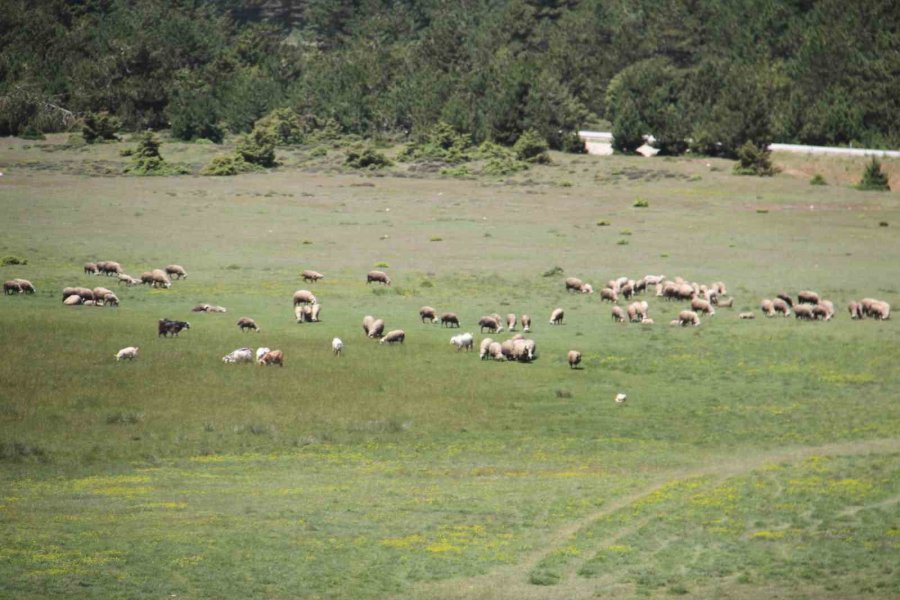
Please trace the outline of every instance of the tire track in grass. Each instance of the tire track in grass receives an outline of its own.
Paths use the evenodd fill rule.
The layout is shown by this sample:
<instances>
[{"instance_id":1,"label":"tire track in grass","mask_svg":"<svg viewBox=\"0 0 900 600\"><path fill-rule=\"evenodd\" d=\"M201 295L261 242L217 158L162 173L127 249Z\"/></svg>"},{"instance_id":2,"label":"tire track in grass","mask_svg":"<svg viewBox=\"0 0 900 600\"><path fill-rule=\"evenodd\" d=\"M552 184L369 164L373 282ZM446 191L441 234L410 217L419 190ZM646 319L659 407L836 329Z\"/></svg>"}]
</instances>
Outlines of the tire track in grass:
<instances>
[{"instance_id":1,"label":"tire track in grass","mask_svg":"<svg viewBox=\"0 0 900 600\"><path fill-rule=\"evenodd\" d=\"M435 599L536 600L592 598L596 595L597 581L580 581L575 577L576 567L568 566L558 584L550 586L533 585L529 581L529 574L547 557L565 547L578 532L593 525L598 521L625 509L667 487L690 480L708 477L713 478L703 483L703 488L719 485L732 478L750 473L769 463L796 463L813 456L854 456L872 454L876 455L900 452L900 437L837 443L814 446L791 447L762 453L725 457L720 463L711 456L710 463L699 467L671 471L640 491L614 500L602 508L551 533L544 544L528 554L517 564L499 568L489 573L468 578L446 580L415 586L402 595L403 598L416 597ZM594 541L598 547L610 544L648 524L652 517L647 517L620 528L604 538ZM891 498L881 504L895 503L898 498ZM858 511L870 507L853 507Z\"/></svg>"}]
</instances>

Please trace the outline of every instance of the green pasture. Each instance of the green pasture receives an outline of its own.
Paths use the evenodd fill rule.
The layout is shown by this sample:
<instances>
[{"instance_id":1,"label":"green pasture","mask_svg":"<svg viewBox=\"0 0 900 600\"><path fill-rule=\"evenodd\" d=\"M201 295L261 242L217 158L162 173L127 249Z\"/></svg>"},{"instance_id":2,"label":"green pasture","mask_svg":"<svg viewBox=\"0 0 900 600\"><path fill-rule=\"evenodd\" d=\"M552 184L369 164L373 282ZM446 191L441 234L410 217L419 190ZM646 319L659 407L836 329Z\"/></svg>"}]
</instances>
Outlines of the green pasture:
<instances>
[{"instance_id":1,"label":"green pasture","mask_svg":"<svg viewBox=\"0 0 900 600\"><path fill-rule=\"evenodd\" d=\"M0 256L21 256L28 264L0 267L3 279L28 278L38 293L0 297L0 598L665 598L896 598L900 593L900 334L895 320L851 322L845 304L869 295L900 306L900 196L851 189L865 160L775 156L783 172L771 179L732 176L730 162L703 158L657 159L555 155L554 162L508 178L455 178L395 166L381 173L354 173L341 168L341 149L285 151L273 172L232 177L121 177L123 143L78 149L53 136L46 142L0 139ZM610 278L649 274L725 283L736 302L693 329L667 326L684 306L647 295L654 326L615 324L600 297L565 293L563 277L575 275L600 288ZM476 330L480 315L531 314L539 358L530 365L482 361L449 345L451 334ZM813 288L839 307L833 322L764 319L757 308L760 298ZM113 279L82 274L88 260L117 260L130 275L177 262L190 274L167 290L118 286ZM103 285L118 292L120 308L62 306L62 287ZM285 352L284 368L222 364L221 357L241 346L278 348ZM389 347L363 337L361 322L367 314L407 332L406 344ZM163 156L196 169L219 151L216 146L164 143ZM322 305L321 323L295 324L290 298L300 288L313 290ZM460 331L419 322L422 304L460 315ZM164 317L191 322L177 339L157 337L156 320ZM394 282L390 288L365 284L365 273L382 263ZM255 318L262 332L242 334L234 324L241 315ZM298 274L307 267L325 273L325 280L304 285ZM191 313L197 302L224 305L226 314ZM120 347L141 347L134 363L114 361ZM564 357L570 348L583 352L582 369L569 369ZM564 326L547 323L556 306L566 310ZM344 356L331 356L332 337L345 341ZM887 172L900 177L900 161L884 161ZM758 313L752 322L736 318L745 309ZM808 185L816 172L830 185Z\"/></svg>"}]
</instances>

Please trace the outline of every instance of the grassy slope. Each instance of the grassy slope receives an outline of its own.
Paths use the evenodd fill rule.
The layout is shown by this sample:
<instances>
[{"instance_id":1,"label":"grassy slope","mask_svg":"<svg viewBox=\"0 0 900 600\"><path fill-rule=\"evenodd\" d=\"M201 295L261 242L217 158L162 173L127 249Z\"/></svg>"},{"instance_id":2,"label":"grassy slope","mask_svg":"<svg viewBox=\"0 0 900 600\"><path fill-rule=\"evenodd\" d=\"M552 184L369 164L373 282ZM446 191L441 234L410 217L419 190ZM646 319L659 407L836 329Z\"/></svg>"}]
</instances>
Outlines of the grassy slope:
<instances>
[{"instance_id":1,"label":"grassy slope","mask_svg":"<svg viewBox=\"0 0 900 600\"><path fill-rule=\"evenodd\" d=\"M893 323L850 322L843 308L848 300L873 295L896 304L898 194L860 193L841 185L809 187L809 174L821 171L830 182L851 183L863 162L780 157L786 173L771 179L733 177L726 161L569 157L506 181L409 178L401 167L385 178L323 172L335 160L309 161L302 151L283 155L285 167L271 174L219 179L90 177L83 173L119 169L118 144L80 151L0 140L0 221L7 224L0 253L27 256L28 266L2 268L3 275L34 280L37 297L0 297L0 330L8 358L0 364L5 393L0 400L0 537L0 596L367 597L572 597L688 594L713 597L897 596L898 405L900 337ZM665 327L681 307L650 298L654 327L615 325L599 298L565 294L559 277L540 277L556 264L600 287L609 277L661 273L702 281L725 280L737 302L694 330ZM459 313L468 331L483 313L533 314L540 359L531 365L482 363L449 347L449 331L419 323L415 312L423 303ZM191 274L168 291L120 288L121 309L63 308L58 301L62 286L116 284L80 274L83 261L118 259L132 275L175 261ZM734 315L778 291L818 290L841 307L833 323L799 323L791 319L740 321ZM328 275L313 288L323 304L322 324L296 325L288 301L306 267ZM220 356L243 344L284 349L285 369L222 366ZM389 349L363 339L359 324L366 313L409 332L406 345ZM162 151L175 160L202 164L215 148L167 144ZM178 339L156 339L156 318L190 319L193 327ZM383 260L395 282L390 290L366 287L362 274ZM142 346L135 364L116 364L112 355L127 344ZM233 324L242 315L254 316L264 332L242 335ZM584 369L570 372L563 360L570 347L585 353ZM225 315L189 313L196 302L223 304ZM332 359L329 340L337 334L346 341L346 357ZM545 323L556 305L568 311L562 328ZM620 389L630 395L623 407L611 401Z\"/></svg>"}]
</instances>

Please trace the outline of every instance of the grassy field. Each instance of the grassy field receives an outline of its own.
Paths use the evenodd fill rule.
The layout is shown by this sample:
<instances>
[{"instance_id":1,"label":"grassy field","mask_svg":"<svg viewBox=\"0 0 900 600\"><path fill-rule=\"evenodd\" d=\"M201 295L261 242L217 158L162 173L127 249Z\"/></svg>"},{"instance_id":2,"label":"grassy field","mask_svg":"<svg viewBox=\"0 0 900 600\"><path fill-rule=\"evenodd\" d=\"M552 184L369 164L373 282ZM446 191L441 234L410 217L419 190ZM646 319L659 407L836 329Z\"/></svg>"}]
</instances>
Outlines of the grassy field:
<instances>
[{"instance_id":1,"label":"grassy field","mask_svg":"<svg viewBox=\"0 0 900 600\"><path fill-rule=\"evenodd\" d=\"M233 177L121 177L123 144L73 148L55 136L42 143L0 138L0 254L27 258L27 265L0 267L4 280L20 276L36 283L38 294L0 297L0 383L0 598L668 598L897 598L900 594L900 336L896 321L850 321L845 303L868 295L900 305L900 194L854 191L865 160L777 155L782 173L773 178L736 177L728 161L554 155L554 163L507 178L451 178L398 165L379 175L346 172L338 149L285 151L273 172ZM653 326L615 324L600 297L565 293L562 278L575 275L600 287L611 277L652 274L727 284L735 303L692 329L666 326L684 306L648 296ZM531 364L488 362L452 349L449 330L420 322L416 310L425 304L456 313L478 340L476 320L488 312L531 314L539 358ZM838 306L838 316L828 323L762 318L757 309L760 298L814 288ZM175 262L190 275L167 290L118 287L113 280L82 274L87 260L117 260L132 275ZM121 308L62 307L63 286L111 286L121 298ZM243 345L283 349L285 368L223 364L220 357ZM408 333L405 345L389 347L364 338L360 321L369 313ZM322 304L322 323L295 324L290 299L299 288L313 289ZM219 151L215 146L165 143L165 158L197 168ZM157 338L156 320L165 317L190 321L192 328L177 338ZM390 288L366 286L364 273L382 263L394 282ZM142 348L134 363L116 363L115 352L130 344ZM234 324L243 315L255 317L263 332L242 334ZM298 273L307 267L327 274L318 284L303 284ZM570 348L584 353L583 368L571 371L564 360ZM227 314L191 313L200 301L228 307ZM329 342L337 335L345 341L345 356L333 358ZM564 326L547 324L557 306L567 310ZM883 162L894 182L900 181L900 161ZM758 312L753 322L736 318L744 309ZM818 172L830 185L808 185Z\"/></svg>"}]
</instances>

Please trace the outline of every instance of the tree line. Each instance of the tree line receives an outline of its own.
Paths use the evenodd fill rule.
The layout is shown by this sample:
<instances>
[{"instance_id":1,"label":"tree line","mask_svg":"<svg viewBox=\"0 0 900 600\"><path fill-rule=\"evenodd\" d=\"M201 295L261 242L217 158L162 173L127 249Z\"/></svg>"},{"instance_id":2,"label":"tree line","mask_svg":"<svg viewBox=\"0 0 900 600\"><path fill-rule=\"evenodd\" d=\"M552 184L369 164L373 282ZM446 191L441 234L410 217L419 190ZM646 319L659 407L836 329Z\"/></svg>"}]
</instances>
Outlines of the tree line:
<instances>
[{"instance_id":1,"label":"tree line","mask_svg":"<svg viewBox=\"0 0 900 600\"><path fill-rule=\"evenodd\" d=\"M473 140L511 145L526 131L535 130L556 150L577 148L576 130L597 123L611 124L619 150L631 151L650 133L663 154L678 154L687 150L732 156L743 143L787 142L895 147L900 143L900 4L895 0L731 0L455 0L125 0L0 0L0 136L70 127L72 119L91 113L110 113L132 130L169 128L176 138L221 140L229 133L250 132L258 119L278 108L292 108L310 126L367 136L400 133L419 138L443 121Z\"/></svg>"}]
</instances>

